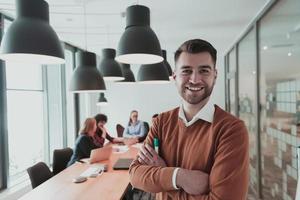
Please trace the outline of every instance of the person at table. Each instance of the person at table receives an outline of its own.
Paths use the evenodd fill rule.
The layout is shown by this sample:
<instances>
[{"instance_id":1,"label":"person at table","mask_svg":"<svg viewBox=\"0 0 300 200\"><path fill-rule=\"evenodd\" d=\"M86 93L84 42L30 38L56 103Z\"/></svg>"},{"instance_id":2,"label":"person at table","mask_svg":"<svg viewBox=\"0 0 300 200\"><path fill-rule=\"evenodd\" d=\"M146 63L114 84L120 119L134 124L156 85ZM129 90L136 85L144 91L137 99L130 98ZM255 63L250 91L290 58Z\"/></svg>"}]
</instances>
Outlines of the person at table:
<instances>
[{"instance_id":1,"label":"person at table","mask_svg":"<svg viewBox=\"0 0 300 200\"><path fill-rule=\"evenodd\" d=\"M97 114L94 118L96 121L97 127L96 132L93 138L94 144L98 147L103 147L105 140L106 139L112 143L121 143L123 142L123 138L115 138L111 136L110 135L107 131L106 127L105 129L105 125L107 122L107 116L103 114Z\"/></svg>"},{"instance_id":2,"label":"person at table","mask_svg":"<svg viewBox=\"0 0 300 200\"><path fill-rule=\"evenodd\" d=\"M136 143L142 142L145 139L146 131L144 124L144 122L140 120L138 120L138 111L134 110L132 111L131 111L129 120L128 124L124 130L123 134L124 142L127 145L132 145Z\"/></svg>"},{"instance_id":3,"label":"person at table","mask_svg":"<svg viewBox=\"0 0 300 200\"><path fill-rule=\"evenodd\" d=\"M157 113L153 115L152 118L152 124L153 124L155 119L157 118L159 114L157 114Z\"/></svg>"},{"instance_id":4,"label":"person at table","mask_svg":"<svg viewBox=\"0 0 300 200\"><path fill-rule=\"evenodd\" d=\"M96 124L96 120L93 118L87 118L84 123L80 131L80 133L76 140L74 149L73 154L71 157L70 161L69 161L67 166L69 166L73 164L77 161L83 158L89 158L92 150L98 148L94 143L93 141L93 137L95 134L97 128Z\"/></svg>"}]
</instances>

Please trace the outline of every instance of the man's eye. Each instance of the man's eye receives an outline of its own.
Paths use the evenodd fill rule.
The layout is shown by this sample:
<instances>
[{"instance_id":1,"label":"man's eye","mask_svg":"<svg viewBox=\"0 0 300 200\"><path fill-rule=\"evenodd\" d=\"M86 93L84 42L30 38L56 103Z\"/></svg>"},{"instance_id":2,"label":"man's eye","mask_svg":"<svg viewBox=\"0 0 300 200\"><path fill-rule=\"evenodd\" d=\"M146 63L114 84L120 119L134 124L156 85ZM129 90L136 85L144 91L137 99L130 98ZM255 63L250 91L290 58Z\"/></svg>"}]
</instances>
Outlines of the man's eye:
<instances>
[{"instance_id":1,"label":"man's eye","mask_svg":"<svg viewBox=\"0 0 300 200\"><path fill-rule=\"evenodd\" d=\"M210 70L206 69L201 69L200 72L202 74L209 74L210 72Z\"/></svg>"},{"instance_id":2,"label":"man's eye","mask_svg":"<svg viewBox=\"0 0 300 200\"><path fill-rule=\"evenodd\" d=\"M188 74L192 72L192 70L187 70L189 69L185 70L182 70L183 75L184 74Z\"/></svg>"}]
</instances>

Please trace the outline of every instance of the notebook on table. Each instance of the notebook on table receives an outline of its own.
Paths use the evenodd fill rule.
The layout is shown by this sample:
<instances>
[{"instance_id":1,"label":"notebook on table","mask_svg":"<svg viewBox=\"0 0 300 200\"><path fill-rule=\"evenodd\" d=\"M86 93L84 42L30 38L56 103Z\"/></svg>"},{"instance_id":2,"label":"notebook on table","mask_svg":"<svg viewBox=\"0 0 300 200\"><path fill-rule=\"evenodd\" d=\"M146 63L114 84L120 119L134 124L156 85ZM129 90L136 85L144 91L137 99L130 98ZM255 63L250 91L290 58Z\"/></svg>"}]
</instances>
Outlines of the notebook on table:
<instances>
[{"instance_id":1,"label":"notebook on table","mask_svg":"<svg viewBox=\"0 0 300 200\"><path fill-rule=\"evenodd\" d=\"M114 163L113 169L116 170L128 170L130 166L130 165L134 159L130 158L119 158L115 164Z\"/></svg>"}]
</instances>

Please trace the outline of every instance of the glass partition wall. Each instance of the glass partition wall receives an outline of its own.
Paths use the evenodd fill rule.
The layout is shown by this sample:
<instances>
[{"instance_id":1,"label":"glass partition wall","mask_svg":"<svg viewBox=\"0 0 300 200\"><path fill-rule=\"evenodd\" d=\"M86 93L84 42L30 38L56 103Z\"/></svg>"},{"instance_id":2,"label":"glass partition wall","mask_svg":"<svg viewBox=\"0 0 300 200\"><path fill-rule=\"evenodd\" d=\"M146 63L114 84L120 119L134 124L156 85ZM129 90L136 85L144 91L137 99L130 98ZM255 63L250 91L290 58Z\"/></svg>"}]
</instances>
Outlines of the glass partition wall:
<instances>
[{"instance_id":1,"label":"glass partition wall","mask_svg":"<svg viewBox=\"0 0 300 200\"><path fill-rule=\"evenodd\" d=\"M257 18L253 22L242 37L233 46L237 51L237 81L235 86L228 84L226 85L227 97L229 106L227 108L231 113L235 113L235 108L238 108L237 116L244 120L249 132L250 146L250 164L249 199L258 199L291 200L295 198L297 182L297 154L296 147L300 145L300 113L300 54L300 1L290 0L284 1L271 1ZM232 98L233 94L231 88L237 87L237 92L238 106L236 106L236 98ZM232 60L232 49L227 54L225 60ZM230 62L226 61L226 68L229 69Z\"/></svg>"}]
</instances>

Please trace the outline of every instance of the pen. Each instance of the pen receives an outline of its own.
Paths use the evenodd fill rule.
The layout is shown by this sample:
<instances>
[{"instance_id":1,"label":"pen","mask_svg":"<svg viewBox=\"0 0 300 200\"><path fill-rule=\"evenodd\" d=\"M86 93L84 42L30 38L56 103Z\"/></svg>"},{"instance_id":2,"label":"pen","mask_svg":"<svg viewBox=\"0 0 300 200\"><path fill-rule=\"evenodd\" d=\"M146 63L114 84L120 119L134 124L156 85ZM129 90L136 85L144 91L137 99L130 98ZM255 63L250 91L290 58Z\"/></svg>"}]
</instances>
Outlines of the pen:
<instances>
[{"instance_id":1,"label":"pen","mask_svg":"<svg viewBox=\"0 0 300 200\"><path fill-rule=\"evenodd\" d=\"M159 142L158 138L154 138L154 149L157 153L158 155L159 151Z\"/></svg>"}]
</instances>

